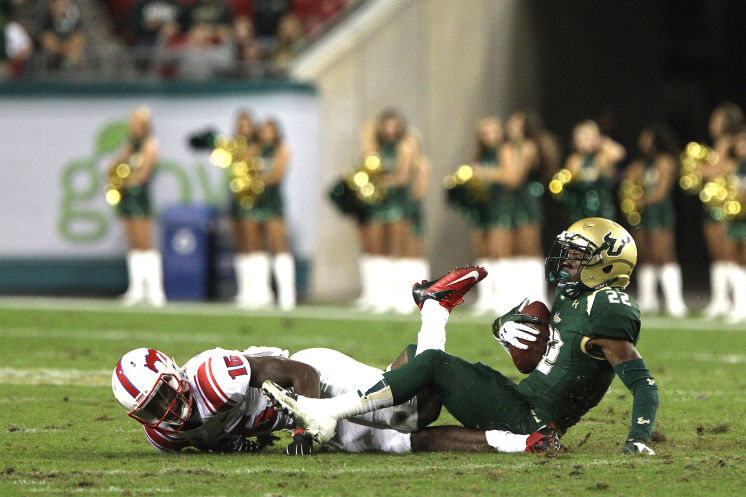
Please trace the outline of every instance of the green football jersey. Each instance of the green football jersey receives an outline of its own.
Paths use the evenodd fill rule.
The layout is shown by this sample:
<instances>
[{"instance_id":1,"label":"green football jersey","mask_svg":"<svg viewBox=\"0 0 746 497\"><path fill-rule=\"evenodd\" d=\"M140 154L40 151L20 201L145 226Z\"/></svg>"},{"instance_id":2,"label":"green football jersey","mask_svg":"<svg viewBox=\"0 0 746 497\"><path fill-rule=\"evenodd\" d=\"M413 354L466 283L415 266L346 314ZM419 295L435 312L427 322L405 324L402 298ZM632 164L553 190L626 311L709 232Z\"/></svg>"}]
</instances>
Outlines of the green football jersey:
<instances>
[{"instance_id":1,"label":"green football jersey","mask_svg":"<svg viewBox=\"0 0 746 497\"><path fill-rule=\"evenodd\" d=\"M588 350L586 346L589 340L596 337L626 340L636 344L640 329L640 312L636 301L627 294L616 288L603 288L596 291L588 291L573 299L565 296L558 292L553 304L550 320L550 339L544 356L536 369L518 385L518 390L531 399L536 415L544 422L554 421L563 431L577 423L586 412L598 404L606 392L615 375L613 368L601 355L599 351Z\"/></svg>"}]
</instances>

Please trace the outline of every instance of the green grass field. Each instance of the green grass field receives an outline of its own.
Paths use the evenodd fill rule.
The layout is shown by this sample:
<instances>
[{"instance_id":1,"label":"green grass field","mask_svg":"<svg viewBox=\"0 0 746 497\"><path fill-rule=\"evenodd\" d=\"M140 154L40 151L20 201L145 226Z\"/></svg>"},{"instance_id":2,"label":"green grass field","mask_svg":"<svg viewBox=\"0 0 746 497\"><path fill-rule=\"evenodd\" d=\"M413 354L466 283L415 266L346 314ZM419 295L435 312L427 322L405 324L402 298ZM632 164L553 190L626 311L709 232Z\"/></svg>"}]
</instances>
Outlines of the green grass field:
<instances>
[{"instance_id":1,"label":"green grass field","mask_svg":"<svg viewBox=\"0 0 746 497\"><path fill-rule=\"evenodd\" d=\"M141 426L127 416L111 395L110 374L121 354L139 346L154 347L174 356L180 364L198 352L217 346L242 349L250 345L277 345L294 351L315 346L332 347L370 364L383 367L417 336L418 320L415 316L398 318L358 315L352 310L334 307L304 307L285 315L269 313L242 314L225 305L172 305L162 311L116 309L115 302L41 299L4 299L0 305L0 496L41 495L191 495L212 496L263 495L304 496L475 495L732 496L744 494L746 485L746 373L746 329L695 319L679 322L656 317L644 320L639 348L659 384L661 399L653 446L658 455L651 457L620 455L630 421L631 396L617 379L605 399L562 439L571 452L553 457L528 454L485 454L349 455L325 449L308 458L291 458L281 454L283 443L259 455L159 454L146 440ZM490 335L489 320L470 317L456 310L450 320L447 350L468 359L487 363L516 378L520 376ZM453 422L444 412L439 422Z\"/></svg>"}]
</instances>

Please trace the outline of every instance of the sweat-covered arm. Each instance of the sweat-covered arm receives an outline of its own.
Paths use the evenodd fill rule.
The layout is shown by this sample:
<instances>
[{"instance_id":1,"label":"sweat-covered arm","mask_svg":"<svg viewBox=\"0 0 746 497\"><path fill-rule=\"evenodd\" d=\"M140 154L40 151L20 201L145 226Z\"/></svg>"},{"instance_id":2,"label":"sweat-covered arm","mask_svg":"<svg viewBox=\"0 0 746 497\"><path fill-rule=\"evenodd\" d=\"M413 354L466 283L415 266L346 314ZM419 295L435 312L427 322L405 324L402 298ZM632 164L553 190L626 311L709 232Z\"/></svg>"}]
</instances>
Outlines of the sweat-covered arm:
<instances>
[{"instance_id":1,"label":"sweat-covered arm","mask_svg":"<svg viewBox=\"0 0 746 497\"><path fill-rule=\"evenodd\" d=\"M651 436L659 403L658 388L652 376L639 353L631 342L624 340L619 340L595 338L589 344L601 347L604 355L614 369L617 375L633 395L632 424L623 450L625 453L642 452L653 455L653 451L646 446Z\"/></svg>"},{"instance_id":2,"label":"sweat-covered arm","mask_svg":"<svg viewBox=\"0 0 746 497\"><path fill-rule=\"evenodd\" d=\"M285 388L292 387L296 393L307 397L318 398L320 394L320 379L319 372L310 365L282 357L267 356L263 357L256 357L246 356L251 368L250 387L261 388L264 381L270 380Z\"/></svg>"}]
</instances>

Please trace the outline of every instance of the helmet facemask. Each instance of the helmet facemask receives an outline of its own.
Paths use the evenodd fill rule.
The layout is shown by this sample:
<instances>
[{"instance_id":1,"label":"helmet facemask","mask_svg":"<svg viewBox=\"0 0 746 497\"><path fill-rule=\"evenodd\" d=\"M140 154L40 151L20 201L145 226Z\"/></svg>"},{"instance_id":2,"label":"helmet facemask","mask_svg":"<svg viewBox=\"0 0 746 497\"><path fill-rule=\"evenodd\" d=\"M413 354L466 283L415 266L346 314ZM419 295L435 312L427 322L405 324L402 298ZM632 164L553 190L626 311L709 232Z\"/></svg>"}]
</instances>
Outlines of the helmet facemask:
<instances>
[{"instance_id":1,"label":"helmet facemask","mask_svg":"<svg viewBox=\"0 0 746 497\"><path fill-rule=\"evenodd\" d=\"M192 394L187 381L175 374L166 372L160 375L148 395L133 408L128 414L140 422L153 428L157 428L162 431L176 432L182 429L190 416L192 408Z\"/></svg>"},{"instance_id":2,"label":"helmet facemask","mask_svg":"<svg viewBox=\"0 0 746 497\"><path fill-rule=\"evenodd\" d=\"M575 296L587 288L581 281L580 275L585 268L596 266L602 262L600 247L586 237L576 233L563 231L556 239L545 262L546 279L550 282L558 285L566 296L571 297ZM562 265L568 261L580 261L577 268L572 274Z\"/></svg>"}]
</instances>

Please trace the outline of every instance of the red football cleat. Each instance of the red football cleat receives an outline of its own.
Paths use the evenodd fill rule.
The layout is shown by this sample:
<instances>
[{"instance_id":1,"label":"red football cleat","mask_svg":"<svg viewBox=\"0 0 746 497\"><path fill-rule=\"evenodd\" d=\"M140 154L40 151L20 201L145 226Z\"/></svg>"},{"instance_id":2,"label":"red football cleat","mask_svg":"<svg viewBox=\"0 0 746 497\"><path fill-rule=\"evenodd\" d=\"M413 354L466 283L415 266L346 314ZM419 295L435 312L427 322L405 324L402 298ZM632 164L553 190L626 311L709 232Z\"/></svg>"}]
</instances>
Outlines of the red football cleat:
<instances>
[{"instance_id":1,"label":"red football cleat","mask_svg":"<svg viewBox=\"0 0 746 497\"><path fill-rule=\"evenodd\" d=\"M525 452L538 453L563 453L568 451L560 442L555 424L552 422L547 425L543 425L530 435L527 440Z\"/></svg>"},{"instance_id":2,"label":"red football cleat","mask_svg":"<svg viewBox=\"0 0 746 497\"><path fill-rule=\"evenodd\" d=\"M483 267L475 266L463 266L454 268L447 274L435 281L431 281L423 280L422 282L414 284L412 292L413 298L419 309L421 310L425 300L430 299L438 301L442 307L446 308L449 312L456 306L463 303L463 296L475 285L487 276L487 272Z\"/></svg>"}]
</instances>

